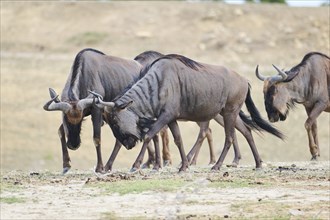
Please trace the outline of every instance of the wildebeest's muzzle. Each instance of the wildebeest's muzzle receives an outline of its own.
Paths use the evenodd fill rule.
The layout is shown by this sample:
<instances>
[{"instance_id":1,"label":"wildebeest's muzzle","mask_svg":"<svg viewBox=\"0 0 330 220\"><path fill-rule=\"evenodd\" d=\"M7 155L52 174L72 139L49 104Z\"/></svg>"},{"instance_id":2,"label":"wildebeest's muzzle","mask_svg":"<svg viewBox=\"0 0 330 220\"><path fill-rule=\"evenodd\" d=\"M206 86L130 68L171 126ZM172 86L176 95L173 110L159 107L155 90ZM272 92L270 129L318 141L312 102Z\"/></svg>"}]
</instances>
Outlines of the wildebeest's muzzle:
<instances>
[{"instance_id":1,"label":"wildebeest's muzzle","mask_svg":"<svg viewBox=\"0 0 330 220\"><path fill-rule=\"evenodd\" d=\"M286 120L287 115L286 114L282 114L281 112L276 109L272 107L266 106L267 115L270 122L276 122L280 120L282 121Z\"/></svg>"},{"instance_id":2,"label":"wildebeest's muzzle","mask_svg":"<svg viewBox=\"0 0 330 220\"><path fill-rule=\"evenodd\" d=\"M72 124L67 120L67 116L65 114L64 119L64 123L63 123L67 128L68 131L67 136L67 144L66 142L67 147L71 150L76 150L80 147L81 141L80 135L82 122L81 120L78 124Z\"/></svg>"},{"instance_id":3,"label":"wildebeest's muzzle","mask_svg":"<svg viewBox=\"0 0 330 220\"><path fill-rule=\"evenodd\" d=\"M78 140L72 141L68 141L67 143L67 147L71 150L77 150L80 146L81 140L80 142L80 138L79 136Z\"/></svg>"},{"instance_id":4,"label":"wildebeest's muzzle","mask_svg":"<svg viewBox=\"0 0 330 220\"><path fill-rule=\"evenodd\" d=\"M135 137L137 136L122 133L118 125L116 124L110 124L111 130L112 128L113 133L117 140L119 140L125 147L125 148L129 150L133 148L139 140L139 138Z\"/></svg>"},{"instance_id":5,"label":"wildebeest's muzzle","mask_svg":"<svg viewBox=\"0 0 330 220\"><path fill-rule=\"evenodd\" d=\"M137 141L134 137L130 137L126 138L125 140L123 140L122 144L129 150L131 149L136 145Z\"/></svg>"}]
</instances>

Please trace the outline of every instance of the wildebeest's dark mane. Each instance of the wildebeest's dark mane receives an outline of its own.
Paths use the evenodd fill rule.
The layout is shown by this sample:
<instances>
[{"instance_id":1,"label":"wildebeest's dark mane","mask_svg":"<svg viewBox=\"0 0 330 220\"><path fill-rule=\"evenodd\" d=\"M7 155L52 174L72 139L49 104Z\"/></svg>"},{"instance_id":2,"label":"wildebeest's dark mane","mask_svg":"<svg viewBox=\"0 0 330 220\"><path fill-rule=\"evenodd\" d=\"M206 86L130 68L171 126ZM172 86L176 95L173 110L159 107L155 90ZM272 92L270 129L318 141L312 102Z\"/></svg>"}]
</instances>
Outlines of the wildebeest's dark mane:
<instances>
[{"instance_id":1,"label":"wildebeest's dark mane","mask_svg":"<svg viewBox=\"0 0 330 220\"><path fill-rule=\"evenodd\" d=\"M69 93L69 99L71 100L75 100L75 98L72 89L73 86L75 81L78 74L78 70L80 65L81 58L84 52L89 51L97 53L102 55L106 55L104 53L95 49L89 48L87 48L82 50L76 55L72 69L72 73L70 82Z\"/></svg>"},{"instance_id":2,"label":"wildebeest's dark mane","mask_svg":"<svg viewBox=\"0 0 330 220\"><path fill-rule=\"evenodd\" d=\"M152 66L160 60L165 59L176 59L178 60L188 67L195 70L199 70L197 69L203 67L203 65L199 63L184 56L176 54L167 54L155 60L149 65L145 66L142 70L141 69L140 76L144 76L149 70Z\"/></svg>"},{"instance_id":3,"label":"wildebeest's dark mane","mask_svg":"<svg viewBox=\"0 0 330 220\"><path fill-rule=\"evenodd\" d=\"M156 51L148 50L150 51L146 51L138 55L134 58L134 60L139 61L143 61L152 56L155 57L159 57L164 55Z\"/></svg>"},{"instance_id":4,"label":"wildebeest's dark mane","mask_svg":"<svg viewBox=\"0 0 330 220\"><path fill-rule=\"evenodd\" d=\"M305 55L300 63L292 68L291 69L290 71L287 71L288 77L284 82L288 82L292 80L298 73L299 75L300 68L301 68L306 65L310 57L314 55L319 55L324 57L328 59L330 59L328 56L322 53L318 52L311 52Z\"/></svg>"}]
</instances>

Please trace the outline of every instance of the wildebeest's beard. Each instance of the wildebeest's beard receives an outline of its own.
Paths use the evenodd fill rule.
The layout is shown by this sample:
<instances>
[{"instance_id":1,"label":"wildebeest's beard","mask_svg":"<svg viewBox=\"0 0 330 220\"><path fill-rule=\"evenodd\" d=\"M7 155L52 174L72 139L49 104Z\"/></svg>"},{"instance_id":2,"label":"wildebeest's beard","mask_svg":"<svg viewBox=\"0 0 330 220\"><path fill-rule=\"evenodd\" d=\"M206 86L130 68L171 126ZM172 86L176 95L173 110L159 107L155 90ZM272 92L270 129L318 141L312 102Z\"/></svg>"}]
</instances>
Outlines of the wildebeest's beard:
<instances>
[{"instance_id":1,"label":"wildebeest's beard","mask_svg":"<svg viewBox=\"0 0 330 220\"><path fill-rule=\"evenodd\" d=\"M80 136L82 121L82 119L79 123L75 124L70 123L66 115L64 115L64 120L63 122L67 129L67 147L72 150L76 150L80 147L81 141Z\"/></svg>"},{"instance_id":2,"label":"wildebeest's beard","mask_svg":"<svg viewBox=\"0 0 330 220\"><path fill-rule=\"evenodd\" d=\"M265 95L265 105L267 113L268 118L270 122L276 122L280 120L282 121L286 120L287 115L289 111L289 110L288 106L291 104L286 104L286 109L285 113L283 113L277 109L274 105L275 90L275 86L271 86L267 91L267 92Z\"/></svg>"}]
</instances>

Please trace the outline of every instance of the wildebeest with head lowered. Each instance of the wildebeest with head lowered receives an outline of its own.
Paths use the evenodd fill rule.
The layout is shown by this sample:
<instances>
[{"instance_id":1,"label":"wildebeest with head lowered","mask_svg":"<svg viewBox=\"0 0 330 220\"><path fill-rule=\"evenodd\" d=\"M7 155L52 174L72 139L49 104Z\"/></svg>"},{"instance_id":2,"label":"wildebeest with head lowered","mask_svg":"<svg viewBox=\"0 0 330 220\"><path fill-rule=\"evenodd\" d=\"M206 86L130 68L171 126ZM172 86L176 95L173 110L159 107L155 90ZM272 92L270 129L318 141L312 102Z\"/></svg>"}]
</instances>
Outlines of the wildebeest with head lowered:
<instances>
[{"instance_id":1,"label":"wildebeest with head lowered","mask_svg":"<svg viewBox=\"0 0 330 220\"><path fill-rule=\"evenodd\" d=\"M317 118L323 111L330 112L330 59L327 55L317 52L313 52L306 54L300 63L288 71L281 70L273 65L278 73L277 75L266 77L260 74L257 65L256 72L257 77L264 82L264 89L263 87L265 106L270 122L283 121L285 120L291 107L293 107L295 103L303 104L307 113L308 117L305 123L305 127L308 135L310 152L313 160L317 159L317 156L320 156L319 146L317 132Z\"/></svg>"},{"instance_id":2,"label":"wildebeest with head lowered","mask_svg":"<svg viewBox=\"0 0 330 220\"><path fill-rule=\"evenodd\" d=\"M129 148L134 147L138 141L144 139L143 149L153 136L164 126L168 125L173 135L175 143L178 146L182 161L179 171L184 171L188 167L188 163L182 142L177 120L202 121L207 121L212 119L219 114L223 115L225 132L225 143L224 148L217 162L211 169L219 170L232 142L235 134L235 126L236 120L244 101L256 126L282 138L282 134L261 118L259 113L251 99L249 85L246 79L225 67L199 63L180 55L172 55L167 55L156 60L152 64L145 68L146 74L123 95L113 102L104 102L99 99L100 104L107 107L104 108L110 115L114 133L117 139L118 139ZM253 137L246 137L255 156L255 158L259 158L257 150L252 143ZM256 161L256 166L261 167L261 161Z\"/></svg>"},{"instance_id":3,"label":"wildebeest with head lowered","mask_svg":"<svg viewBox=\"0 0 330 220\"><path fill-rule=\"evenodd\" d=\"M74 150L78 149L81 143L80 134L82 122L84 117L91 115L93 126L93 138L97 153L97 161L96 172L103 172L103 164L101 154L101 126L103 122L102 117L102 113L99 108L95 108L92 104L93 100L88 90L96 91L104 96L104 100L110 101L123 91L128 85L132 84L138 80L142 65L133 60L128 60L108 55L96 50L88 48L79 52L75 58L72 69L61 95L61 102L58 98L54 90L50 89L51 100L45 104L44 109L48 111L63 111L62 123L59 129L59 135L61 140L63 157L63 173L67 172L70 168L70 160L67 148ZM111 170L112 163L121 145L119 141L116 141L114 150L105 167L105 170ZM151 56L150 52L148 55Z\"/></svg>"}]
</instances>

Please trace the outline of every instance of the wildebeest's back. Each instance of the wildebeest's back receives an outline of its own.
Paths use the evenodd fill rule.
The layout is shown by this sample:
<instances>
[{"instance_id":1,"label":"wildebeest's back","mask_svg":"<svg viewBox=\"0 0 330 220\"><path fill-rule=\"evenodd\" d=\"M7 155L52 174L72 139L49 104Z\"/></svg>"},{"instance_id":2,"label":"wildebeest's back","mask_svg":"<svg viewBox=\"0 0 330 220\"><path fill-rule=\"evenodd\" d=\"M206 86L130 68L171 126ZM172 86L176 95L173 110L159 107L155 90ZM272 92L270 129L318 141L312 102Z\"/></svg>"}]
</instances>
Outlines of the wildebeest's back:
<instances>
[{"instance_id":1,"label":"wildebeest's back","mask_svg":"<svg viewBox=\"0 0 330 220\"><path fill-rule=\"evenodd\" d=\"M178 59L163 59L155 63L149 71L148 74L155 74L162 82L159 91L159 100L165 100L161 104L165 106L165 109L173 109L174 112L179 112L178 119L195 120L205 121L210 119L217 114L224 108L231 108L234 101L243 103L248 89L248 85L247 81L236 73L224 67L205 64L202 64L194 69L188 67Z\"/></svg>"},{"instance_id":2,"label":"wildebeest's back","mask_svg":"<svg viewBox=\"0 0 330 220\"><path fill-rule=\"evenodd\" d=\"M69 97L69 100L76 100L85 98L89 95L88 90L95 91L104 96L104 100L110 101L123 92L124 89L129 85L134 83L138 79L141 67L136 61L124 59L99 53L93 51L87 50L80 55L78 60L76 59L74 64L66 86L64 89L62 94L70 94L69 90L73 91L73 97ZM73 74L76 77L73 79Z\"/></svg>"}]
</instances>

